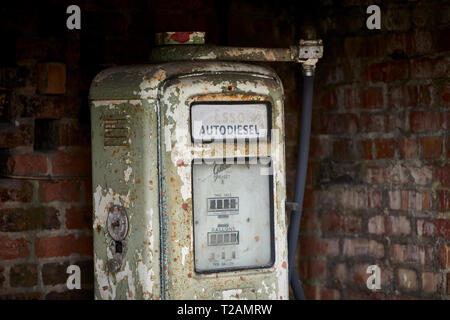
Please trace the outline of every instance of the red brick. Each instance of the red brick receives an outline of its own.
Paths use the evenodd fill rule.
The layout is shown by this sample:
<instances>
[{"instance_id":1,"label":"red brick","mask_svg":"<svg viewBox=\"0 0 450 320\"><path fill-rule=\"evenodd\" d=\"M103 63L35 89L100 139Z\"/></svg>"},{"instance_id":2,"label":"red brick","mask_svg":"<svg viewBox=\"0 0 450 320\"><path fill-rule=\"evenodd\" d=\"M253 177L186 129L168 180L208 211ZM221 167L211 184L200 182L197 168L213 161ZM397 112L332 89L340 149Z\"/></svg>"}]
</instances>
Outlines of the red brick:
<instances>
[{"instance_id":1,"label":"red brick","mask_svg":"<svg viewBox=\"0 0 450 320\"><path fill-rule=\"evenodd\" d=\"M343 255L350 257L357 256L368 256L380 259L384 257L384 248L383 244L374 240L370 240L358 238L359 239L345 239L343 246Z\"/></svg>"},{"instance_id":2,"label":"red brick","mask_svg":"<svg viewBox=\"0 0 450 320\"><path fill-rule=\"evenodd\" d=\"M418 157L418 149L419 151L417 138L400 138L398 141L398 146L400 157L403 159L413 159Z\"/></svg>"},{"instance_id":3,"label":"red brick","mask_svg":"<svg viewBox=\"0 0 450 320\"><path fill-rule=\"evenodd\" d=\"M323 125L324 133L333 134L349 133L352 134L356 133L358 130L358 123L357 118L355 114L333 114L331 115L325 115L323 121Z\"/></svg>"},{"instance_id":4,"label":"red brick","mask_svg":"<svg viewBox=\"0 0 450 320\"><path fill-rule=\"evenodd\" d=\"M65 236L41 237L36 239L35 244L35 252L37 257L42 258L64 256L69 256L73 254L92 255L92 237L88 236L81 236L77 238L73 235L69 235Z\"/></svg>"},{"instance_id":5,"label":"red brick","mask_svg":"<svg viewBox=\"0 0 450 320\"><path fill-rule=\"evenodd\" d=\"M9 179L0 179L0 208L4 202L5 203L9 201L28 202L32 200L33 190L33 186L30 182L26 181L22 181Z\"/></svg>"},{"instance_id":6,"label":"red brick","mask_svg":"<svg viewBox=\"0 0 450 320\"><path fill-rule=\"evenodd\" d=\"M311 186L312 187L316 185L316 183L318 175L318 163L316 162L312 162L310 161L308 165L307 171L306 184L307 186Z\"/></svg>"},{"instance_id":7,"label":"red brick","mask_svg":"<svg viewBox=\"0 0 450 320\"><path fill-rule=\"evenodd\" d=\"M383 37L386 43L386 52L388 55L392 54L396 52L400 53L415 54L419 54L428 53L432 51L432 35L430 31L417 30L413 32L399 32L391 33Z\"/></svg>"},{"instance_id":8,"label":"red brick","mask_svg":"<svg viewBox=\"0 0 450 320\"><path fill-rule=\"evenodd\" d=\"M408 218L404 216L376 216L370 218L368 222L368 232L373 234L382 235L386 234L391 235L406 235L411 233L411 227L410 222Z\"/></svg>"},{"instance_id":9,"label":"red brick","mask_svg":"<svg viewBox=\"0 0 450 320\"><path fill-rule=\"evenodd\" d=\"M434 237L450 238L450 219L417 219L417 232L419 236L427 237L431 237L436 238Z\"/></svg>"},{"instance_id":10,"label":"red brick","mask_svg":"<svg viewBox=\"0 0 450 320\"><path fill-rule=\"evenodd\" d=\"M418 246L411 244L406 245L396 244L392 244L390 250L390 258L393 263L407 263L411 264L432 265L434 264L435 257L433 247Z\"/></svg>"},{"instance_id":11,"label":"red brick","mask_svg":"<svg viewBox=\"0 0 450 320\"><path fill-rule=\"evenodd\" d=\"M18 154L12 156L8 158L7 165L7 173L14 175L45 175L47 172L47 159L45 155L39 154Z\"/></svg>"},{"instance_id":12,"label":"red brick","mask_svg":"<svg viewBox=\"0 0 450 320\"><path fill-rule=\"evenodd\" d=\"M410 124L411 132L415 133L430 132L435 132L441 130L441 118L439 112L427 111L412 111L410 114Z\"/></svg>"},{"instance_id":13,"label":"red brick","mask_svg":"<svg viewBox=\"0 0 450 320\"><path fill-rule=\"evenodd\" d=\"M92 225L92 207L82 206L84 207L71 207L66 209L66 225L68 229L90 229ZM304 221L304 213L302 219L302 224Z\"/></svg>"},{"instance_id":14,"label":"red brick","mask_svg":"<svg viewBox=\"0 0 450 320\"><path fill-rule=\"evenodd\" d=\"M60 225L58 217L58 211L54 208L35 207L26 209L20 208L10 208L0 209L0 231L5 232L18 232L34 230L45 230L58 229Z\"/></svg>"},{"instance_id":15,"label":"red brick","mask_svg":"<svg viewBox=\"0 0 450 320\"><path fill-rule=\"evenodd\" d=\"M384 38L376 35L375 36L367 37L355 36L357 37L346 37L344 41L344 46L347 57L375 57L380 56L384 53L385 49L386 42Z\"/></svg>"},{"instance_id":16,"label":"red brick","mask_svg":"<svg viewBox=\"0 0 450 320\"><path fill-rule=\"evenodd\" d=\"M66 68L65 64L53 62L46 63L42 63L38 64L38 89L41 94L64 94L66 91Z\"/></svg>"},{"instance_id":17,"label":"red brick","mask_svg":"<svg viewBox=\"0 0 450 320\"><path fill-rule=\"evenodd\" d=\"M442 153L442 148L443 138L441 137L422 137L421 140L422 150L422 154L423 158L427 159L434 158L439 158Z\"/></svg>"},{"instance_id":18,"label":"red brick","mask_svg":"<svg viewBox=\"0 0 450 320\"><path fill-rule=\"evenodd\" d=\"M404 85L400 86L389 87L387 95L388 106L392 108L398 107L402 108L412 106L423 106L427 107L431 105L431 99L433 87L430 85Z\"/></svg>"},{"instance_id":19,"label":"red brick","mask_svg":"<svg viewBox=\"0 0 450 320\"><path fill-rule=\"evenodd\" d=\"M447 273L447 295L450 295L450 273Z\"/></svg>"},{"instance_id":20,"label":"red brick","mask_svg":"<svg viewBox=\"0 0 450 320\"><path fill-rule=\"evenodd\" d=\"M360 128L362 132L385 132L386 130L386 114L382 113L362 113L360 116Z\"/></svg>"},{"instance_id":21,"label":"red brick","mask_svg":"<svg viewBox=\"0 0 450 320\"><path fill-rule=\"evenodd\" d=\"M378 159L389 159L394 158L395 154L395 148L396 144L394 139L376 139L374 144L375 146L375 158Z\"/></svg>"},{"instance_id":22,"label":"red brick","mask_svg":"<svg viewBox=\"0 0 450 320\"><path fill-rule=\"evenodd\" d=\"M299 276L303 279L312 279L325 280L326 276L326 263L322 261L300 261L299 266L300 273Z\"/></svg>"},{"instance_id":23,"label":"red brick","mask_svg":"<svg viewBox=\"0 0 450 320\"><path fill-rule=\"evenodd\" d=\"M392 61L390 62L384 62L371 64L366 70L366 80L372 82L390 82L404 80L408 77L408 65L406 61Z\"/></svg>"},{"instance_id":24,"label":"red brick","mask_svg":"<svg viewBox=\"0 0 450 320\"><path fill-rule=\"evenodd\" d=\"M391 166L385 168L377 166L371 166L366 168L365 178L365 182L369 183L378 184L407 184L409 181L409 173L407 169L403 166L399 165Z\"/></svg>"},{"instance_id":25,"label":"red brick","mask_svg":"<svg viewBox=\"0 0 450 320\"><path fill-rule=\"evenodd\" d=\"M333 146L333 156L335 159L344 160L355 160L360 158L360 157L355 148L352 139L344 138L342 139L338 139L334 141Z\"/></svg>"},{"instance_id":26,"label":"red brick","mask_svg":"<svg viewBox=\"0 0 450 320\"><path fill-rule=\"evenodd\" d=\"M22 238L13 239L7 236L0 236L0 259L8 260L13 259L26 258L29 254L29 250L28 243L26 239Z\"/></svg>"},{"instance_id":27,"label":"red brick","mask_svg":"<svg viewBox=\"0 0 450 320\"><path fill-rule=\"evenodd\" d=\"M441 212L446 212L450 211L450 191L444 190L441 190L437 191L437 210Z\"/></svg>"},{"instance_id":28,"label":"red brick","mask_svg":"<svg viewBox=\"0 0 450 320\"><path fill-rule=\"evenodd\" d=\"M447 84L441 93L440 98L440 103L442 106L446 106L450 105L450 84Z\"/></svg>"},{"instance_id":29,"label":"red brick","mask_svg":"<svg viewBox=\"0 0 450 320\"><path fill-rule=\"evenodd\" d=\"M383 95L382 88L376 87L370 87L362 90L362 93L363 107L367 109L382 108L383 106Z\"/></svg>"},{"instance_id":30,"label":"red brick","mask_svg":"<svg viewBox=\"0 0 450 320\"><path fill-rule=\"evenodd\" d=\"M361 154L363 159L368 160L373 160L372 145L372 140L363 140L359 143L361 143Z\"/></svg>"},{"instance_id":31,"label":"red brick","mask_svg":"<svg viewBox=\"0 0 450 320\"><path fill-rule=\"evenodd\" d=\"M444 187L450 187L450 164L448 164L442 167L435 167L434 172L435 179L441 183Z\"/></svg>"},{"instance_id":32,"label":"red brick","mask_svg":"<svg viewBox=\"0 0 450 320\"><path fill-rule=\"evenodd\" d=\"M320 103L320 109L329 110L336 109L337 107L337 101L336 92L333 88L328 90L324 90L319 99Z\"/></svg>"},{"instance_id":33,"label":"red brick","mask_svg":"<svg viewBox=\"0 0 450 320\"><path fill-rule=\"evenodd\" d=\"M339 253L339 239L324 239L313 237L302 237L299 241L301 255L307 257L328 256L332 257L333 256L337 256Z\"/></svg>"},{"instance_id":34,"label":"red brick","mask_svg":"<svg viewBox=\"0 0 450 320\"><path fill-rule=\"evenodd\" d=\"M312 158L322 159L328 157L330 152L330 147L329 138L325 137L311 137L310 144L310 148L309 157Z\"/></svg>"},{"instance_id":35,"label":"red brick","mask_svg":"<svg viewBox=\"0 0 450 320\"><path fill-rule=\"evenodd\" d=\"M450 246L444 245L442 245L440 251L440 257L441 267L446 269L450 268Z\"/></svg>"},{"instance_id":36,"label":"red brick","mask_svg":"<svg viewBox=\"0 0 450 320\"><path fill-rule=\"evenodd\" d=\"M36 264L20 264L11 267L10 274L10 283L11 287L32 287L37 285L38 279L38 273Z\"/></svg>"},{"instance_id":37,"label":"red brick","mask_svg":"<svg viewBox=\"0 0 450 320\"><path fill-rule=\"evenodd\" d=\"M446 156L449 160L450 158L450 137L447 137L446 142L445 151L446 149Z\"/></svg>"},{"instance_id":38,"label":"red brick","mask_svg":"<svg viewBox=\"0 0 450 320\"><path fill-rule=\"evenodd\" d=\"M55 153L52 157L52 173L55 175L65 175L86 176L90 175L91 169L91 161L90 152L86 152L74 151L70 152L60 151Z\"/></svg>"},{"instance_id":39,"label":"red brick","mask_svg":"<svg viewBox=\"0 0 450 320\"><path fill-rule=\"evenodd\" d=\"M322 232L339 233L356 233L361 231L361 217L355 216L343 215L339 215L333 213L327 214L322 216Z\"/></svg>"},{"instance_id":40,"label":"red brick","mask_svg":"<svg viewBox=\"0 0 450 320\"><path fill-rule=\"evenodd\" d=\"M79 201L81 197L81 185L80 181L74 180L64 180L66 181L48 182L39 182L39 196L41 201L44 202L57 201L74 202Z\"/></svg>"},{"instance_id":41,"label":"red brick","mask_svg":"<svg viewBox=\"0 0 450 320\"><path fill-rule=\"evenodd\" d=\"M411 59L411 79L426 79L437 78L448 77L450 72L450 60L446 57L441 57L437 58L429 58Z\"/></svg>"},{"instance_id":42,"label":"red brick","mask_svg":"<svg viewBox=\"0 0 450 320\"><path fill-rule=\"evenodd\" d=\"M34 140L34 125L22 121L17 127L8 123L0 123L0 148L12 148L26 146L33 146Z\"/></svg>"},{"instance_id":43,"label":"red brick","mask_svg":"<svg viewBox=\"0 0 450 320\"><path fill-rule=\"evenodd\" d=\"M405 269L402 268L398 269L398 280L400 288L410 291L414 291L417 290L418 286L417 275L415 271L410 269Z\"/></svg>"}]
</instances>

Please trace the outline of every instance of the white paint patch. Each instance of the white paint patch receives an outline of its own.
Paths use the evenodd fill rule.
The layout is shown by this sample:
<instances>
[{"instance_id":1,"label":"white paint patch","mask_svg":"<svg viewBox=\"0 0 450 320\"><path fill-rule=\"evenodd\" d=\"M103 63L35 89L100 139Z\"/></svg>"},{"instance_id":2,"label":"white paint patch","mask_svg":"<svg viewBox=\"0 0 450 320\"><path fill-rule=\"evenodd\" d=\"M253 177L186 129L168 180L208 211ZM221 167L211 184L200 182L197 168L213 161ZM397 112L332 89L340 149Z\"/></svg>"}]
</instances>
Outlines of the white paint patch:
<instances>
[{"instance_id":1,"label":"white paint patch","mask_svg":"<svg viewBox=\"0 0 450 320\"><path fill-rule=\"evenodd\" d=\"M116 288L112 283L109 278L107 272L104 270L107 268L105 268L103 260L97 259L95 261L95 270L96 278L98 286L98 290L100 294L100 297L103 300L114 300L116 295ZM96 297L97 300L99 297Z\"/></svg>"},{"instance_id":2,"label":"white paint patch","mask_svg":"<svg viewBox=\"0 0 450 320\"><path fill-rule=\"evenodd\" d=\"M145 299L150 299L153 291L153 287L154 281L153 282L152 278L154 275L152 268L148 268L147 265L143 262L141 253L138 253L139 262L138 262L137 266L137 270L139 281L142 287L143 297ZM151 261L148 262L151 263Z\"/></svg>"},{"instance_id":3,"label":"white paint patch","mask_svg":"<svg viewBox=\"0 0 450 320\"><path fill-rule=\"evenodd\" d=\"M209 54L202 56L198 57L198 59L214 59L218 56L213 52L210 52Z\"/></svg>"},{"instance_id":4,"label":"white paint patch","mask_svg":"<svg viewBox=\"0 0 450 320\"><path fill-rule=\"evenodd\" d=\"M187 247L183 247L182 250L182 264L184 267L186 255L190 254L189 253L189 248Z\"/></svg>"},{"instance_id":5,"label":"white paint patch","mask_svg":"<svg viewBox=\"0 0 450 320\"><path fill-rule=\"evenodd\" d=\"M128 183L130 176L132 173L132 169L133 168L129 167L124 171L124 179L126 183Z\"/></svg>"},{"instance_id":6,"label":"white paint patch","mask_svg":"<svg viewBox=\"0 0 450 320\"><path fill-rule=\"evenodd\" d=\"M228 290L222 291L222 296L223 300L238 300L240 299L239 297L242 293L242 289L230 289ZM248 299L243 299L241 298L241 300L246 300Z\"/></svg>"},{"instance_id":7,"label":"white paint patch","mask_svg":"<svg viewBox=\"0 0 450 320\"><path fill-rule=\"evenodd\" d=\"M117 273L116 276L117 283L118 283L123 280L127 280L128 288L127 295L127 299L130 300L135 300L136 294L136 292L134 284L133 275L131 269L130 269L128 261L126 263L123 271Z\"/></svg>"}]
</instances>

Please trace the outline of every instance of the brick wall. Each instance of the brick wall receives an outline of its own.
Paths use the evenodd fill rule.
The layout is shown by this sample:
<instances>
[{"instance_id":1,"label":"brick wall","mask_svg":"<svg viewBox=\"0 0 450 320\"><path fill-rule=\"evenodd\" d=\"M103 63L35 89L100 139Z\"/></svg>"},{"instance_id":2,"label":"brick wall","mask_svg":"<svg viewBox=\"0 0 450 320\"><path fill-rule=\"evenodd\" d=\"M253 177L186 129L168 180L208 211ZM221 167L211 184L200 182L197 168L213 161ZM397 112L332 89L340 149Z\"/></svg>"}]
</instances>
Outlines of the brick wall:
<instances>
[{"instance_id":1,"label":"brick wall","mask_svg":"<svg viewBox=\"0 0 450 320\"><path fill-rule=\"evenodd\" d=\"M381 31L370 31L365 28L365 6L356 1L346 1L343 7L321 6L320 32L325 42L325 55L317 73L311 146L308 187L300 241L299 266L307 297L314 299L341 299L448 298L450 294L448 253L450 236L450 222L448 214L450 210L449 117L450 73L449 20L450 4L436 1L388 1L381 4L382 22ZM377 264L381 269L381 289L373 293L366 288L367 266Z\"/></svg>"},{"instance_id":2,"label":"brick wall","mask_svg":"<svg viewBox=\"0 0 450 320\"><path fill-rule=\"evenodd\" d=\"M370 31L365 28L365 4L358 1L345 1L338 5L330 1L316 2L308 6L280 1L221 1L199 0L179 1L79 2L82 12L82 31L68 31L65 26L67 1L48 1L34 2L17 0L6 4L0 11L0 32L2 36L0 55L0 261L0 298L24 298L57 299L91 298L93 285L92 262L90 154L90 123L87 97L91 79L102 69L116 65L145 63L156 31L181 30L205 30L209 44L282 47L292 45L301 36L300 23L309 20L316 25L325 45L325 54L317 70L308 182L299 244L298 265L308 299L391 298L448 298L450 258L450 210L449 141L447 129L450 125L449 48L448 42L450 6L437 1L384 1L382 5L382 31ZM301 80L299 67L289 64L268 64L280 74L285 87L287 177L288 195L292 198L298 138ZM382 274L382 290L372 294L365 286L367 265L379 264ZM71 264L79 264L82 272L82 290L67 291L65 269Z\"/></svg>"}]
</instances>

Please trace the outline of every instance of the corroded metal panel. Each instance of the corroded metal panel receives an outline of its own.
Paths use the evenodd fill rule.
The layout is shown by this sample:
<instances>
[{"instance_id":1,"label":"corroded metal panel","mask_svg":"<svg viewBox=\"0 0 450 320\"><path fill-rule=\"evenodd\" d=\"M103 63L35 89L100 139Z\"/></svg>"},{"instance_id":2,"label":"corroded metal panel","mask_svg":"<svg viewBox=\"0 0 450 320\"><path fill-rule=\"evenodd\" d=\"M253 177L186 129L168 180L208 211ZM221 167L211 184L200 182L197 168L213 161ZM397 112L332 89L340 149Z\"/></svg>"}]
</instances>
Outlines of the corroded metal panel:
<instances>
[{"instance_id":1,"label":"corroded metal panel","mask_svg":"<svg viewBox=\"0 0 450 320\"><path fill-rule=\"evenodd\" d=\"M91 86L92 158L93 175L95 294L97 299L220 299L250 298L267 299L288 299L287 236L285 214L285 174L283 92L280 80L271 69L238 63L216 62L189 62L112 68L101 72L94 80ZM238 142L226 145L226 154L232 156L271 156L274 167L273 175L275 262L269 268L202 274L195 273L193 255L192 203L191 165L194 158L215 157L220 153L216 144L195 144L191 141L189 127L189 105L195 101L267 101L271 103L272 140L255 147L255 143ZM115 208L120 213L125 209L129 229L119 247L111 245L112 238L108 231L107 217ZM107 262L117 258L120 262L118 269L113 271ZM117 239L121 239L123 232L121 228Z\"/></svg>"},{"instance_id":2,"label":"corroded metal panel","mask_svg":"<svg viewBox=\"0 0 450 320\"><path fill-rule=\"evenodd\" d=\"M164 298L169 299L253 298L260 299L288 299L287 238L284 206L285 198L284 131L283 120L283 98L282 87L277 78L248 73L244 75L230 72L219 73L214 75L204 74L187 75L180 77L175 77L165 83L159 92L161 113L161 144L163 223L166 227L162 239L164 243L163 259ZM191 166L194 159L224 157L231 157L271 156L274 164L273 189L274 200L275 264L270 268L200 274L195 272L193 233ZM225 147L226 153L222 153L221 144L195 144L191 142L189 130L189 109L192 102L201 101L253 101L269 101L272 105L272 126L275 131L271 141L259 144L258 150L255 143L236 142Z\"/></svg>"},{"instance_id":3,"label":"corroded metal panel","mask_svg":"<svg viewBox=\"0 0 450 320\"><path fill-rule=\"evenodd\" d=\"M95 295L96 299L160 299L159 244L158 176L157 167L157 115L154 101L140 100L91 100L92 135L93 199L94 214L93 225L94 241ZM124 209L128 218L128 232L125 238L126 250L120 267L115 273L108 269L108 263L113 257L114 248L110 247L113 239L108 231L107 220L110 207L119 206Z\"/></svg>"}]
</instances>

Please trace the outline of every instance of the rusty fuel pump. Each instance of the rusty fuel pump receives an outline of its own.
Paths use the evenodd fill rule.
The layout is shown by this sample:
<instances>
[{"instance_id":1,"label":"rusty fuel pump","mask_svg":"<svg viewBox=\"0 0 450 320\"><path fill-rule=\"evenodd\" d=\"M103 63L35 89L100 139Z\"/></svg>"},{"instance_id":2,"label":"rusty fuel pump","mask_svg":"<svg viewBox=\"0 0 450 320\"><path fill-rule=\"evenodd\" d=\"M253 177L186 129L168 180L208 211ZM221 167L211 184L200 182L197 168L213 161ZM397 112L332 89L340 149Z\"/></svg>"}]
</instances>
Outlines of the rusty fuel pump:
<instances>
[{"instance_id":1,"label":"rusty fuel pump","mask_svg":"<svg viewBox=\"0 0 450 320\"><path fill-rule=\"evenodd\" d=\"M294 264L306 177L310 132L314 68L323 53L322 41L314 39L301 40L289 48L254 48L211 46L204 45L204 32L165 32L156 36L158 46L151 53L149 65L117 67L104 70L93 80L90 92L93 174L95 295L96 299L288 299L290 283L296 298L303 299L304 295ZM269 68L243 63L256 62L292 62L301 64L304 80L301 130L294 202L286 202L283 86L278 76ZM293 211L288 231L286 227L286 210Z\"/></svg>"}]
</instances>

